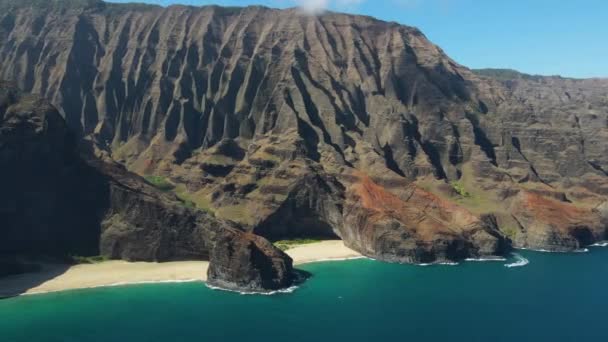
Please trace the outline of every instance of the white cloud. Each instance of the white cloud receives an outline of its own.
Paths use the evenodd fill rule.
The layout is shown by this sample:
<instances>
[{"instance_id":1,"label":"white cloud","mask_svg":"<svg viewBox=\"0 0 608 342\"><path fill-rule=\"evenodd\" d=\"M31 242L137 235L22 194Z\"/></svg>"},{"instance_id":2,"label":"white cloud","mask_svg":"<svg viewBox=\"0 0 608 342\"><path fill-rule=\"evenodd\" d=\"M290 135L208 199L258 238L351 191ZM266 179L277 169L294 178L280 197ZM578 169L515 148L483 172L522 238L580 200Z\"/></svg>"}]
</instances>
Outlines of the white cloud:
<instances>
[{"instance_id":1,"label":"white cloud","mask_svg":"<svg viewBox=\"0 0 608 342\"><path fill-rule=\"evenodd\" d=\"M366 0L295 0L296 3L305 10L310 13L316 14L326 10L331 7L338 8L345 8L355 6L361 3Z\"/></svg>"},{"instance_id":2,"label":"white cloud","mask_svg":"<svg viewBox=\"0 0 608 342\"><path fill-rule=\"evenodd\" d=\"M297 0L298 4L305 10L308 12L313 13L318 13L328 8L329 4L329 0Z\"/></svg>"}]
</instances>

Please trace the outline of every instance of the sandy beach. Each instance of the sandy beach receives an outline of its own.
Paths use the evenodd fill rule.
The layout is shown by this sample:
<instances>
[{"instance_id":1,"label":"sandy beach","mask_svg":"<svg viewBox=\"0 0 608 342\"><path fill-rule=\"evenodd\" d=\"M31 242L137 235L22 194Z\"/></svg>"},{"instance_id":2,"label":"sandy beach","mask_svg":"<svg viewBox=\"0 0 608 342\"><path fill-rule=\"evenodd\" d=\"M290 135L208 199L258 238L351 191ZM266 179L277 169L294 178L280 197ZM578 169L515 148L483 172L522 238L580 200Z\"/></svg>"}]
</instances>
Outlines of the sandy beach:
<instances>
[{"instance_id":1,"label":"sandy beach","mask_svg":"<svg viewBox=\"0 0 608 342\"><path fill-rule=\"evenodd\" d=\"M84 264L71 266L61 265L46 265L40 272L17 275L0 279L0 298L28 294L44 293L86 288L143 283L168 282L205 281L209 262L203 261L192 261L157 263L131 263L123 261L108 261L96 264ZM295 265L318 261L335 260L360 257L360 254L344 246L343 241L324 241L291 248L285 252L292 257Z\"/></svg>"},{"instance_id":2,"label":"sandy beach","mask_svg":"<svg viewBox=\"0 0 608 342\"><path fill-rule=\"evenodd\" d=\"M286 252L293 260L295 265L328 260L337 260L361 257L361 254L345 246L342 241L336 240L329 241L325 241L303 245L287 250Z\"/></svg>"}]
</instances>

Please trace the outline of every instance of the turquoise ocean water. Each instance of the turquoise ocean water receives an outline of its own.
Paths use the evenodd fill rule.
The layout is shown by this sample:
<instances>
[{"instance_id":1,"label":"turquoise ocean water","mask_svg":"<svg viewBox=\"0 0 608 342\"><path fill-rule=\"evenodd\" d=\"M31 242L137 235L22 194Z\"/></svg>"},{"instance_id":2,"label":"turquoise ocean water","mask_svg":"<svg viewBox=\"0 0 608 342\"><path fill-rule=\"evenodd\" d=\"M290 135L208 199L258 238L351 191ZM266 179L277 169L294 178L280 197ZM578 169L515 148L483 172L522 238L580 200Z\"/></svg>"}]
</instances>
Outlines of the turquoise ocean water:
<instances>
[{"instance_id":1,"label":"turquoise ocean water","mask_svg":"<svg viewBox=\"0 0 608 342\"><path fill-rule=\"evenodd\" d=\"M269 296L247 295L212 290L198 283L140 285L92 289L0 300L0 342L73 341L77 342L118 341L140 342L167 341L468 341L608 341L608 248L592 248L589 253L558 254L520 251L521 258L514 258L501 262L467 262L457 266L415 266L388 264L366 259L311 264L300 267L313 275L294 293ZM524 264L523 257L530 263L520 267L504 267L510 263Z\"/></svg>"}]
</instances>

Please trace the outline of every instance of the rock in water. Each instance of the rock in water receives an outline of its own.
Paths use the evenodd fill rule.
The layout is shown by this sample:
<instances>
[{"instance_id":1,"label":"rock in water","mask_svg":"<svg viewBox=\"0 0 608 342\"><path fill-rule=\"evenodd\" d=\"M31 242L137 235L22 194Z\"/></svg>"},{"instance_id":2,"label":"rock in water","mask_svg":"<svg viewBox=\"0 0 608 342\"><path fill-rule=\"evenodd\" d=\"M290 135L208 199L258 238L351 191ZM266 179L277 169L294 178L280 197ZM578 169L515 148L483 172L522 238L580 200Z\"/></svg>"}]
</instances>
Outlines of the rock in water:
<instances>
[{"instance_id":1,"label":"rock in water","mask_svg":"<svg viewBox=\"0 0 608 342\"><path fill-rule=\"evenodd\" d=\"M262 237L249 233L238 233L223 234L217 241L211 253L210 264L208 271L208 284L226 289L251 292L266 292L279 290L292 286L294 279L294 274L291 258Z\"/></svg>"}]
</instances>

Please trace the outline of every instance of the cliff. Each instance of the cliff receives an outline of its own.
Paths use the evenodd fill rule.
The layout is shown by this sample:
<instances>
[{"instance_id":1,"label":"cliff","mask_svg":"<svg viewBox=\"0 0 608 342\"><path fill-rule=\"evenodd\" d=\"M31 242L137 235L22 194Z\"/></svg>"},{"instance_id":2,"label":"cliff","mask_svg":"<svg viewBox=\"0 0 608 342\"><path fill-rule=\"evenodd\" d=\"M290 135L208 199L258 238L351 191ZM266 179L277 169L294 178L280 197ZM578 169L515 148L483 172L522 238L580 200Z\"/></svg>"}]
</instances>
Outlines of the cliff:
<instances>
[{"instance_id":1,"label":"cliff","mask_svg":"<svg viewBox=\"0 0 608 342\"><path fill-rule=\"evenodd\" d=\"M261 7L238 8L175 6L120 5L94 1L47 2L43 7L33 0L17 3L1 0L0 25L0 77L16 82L22 89L48 97L79 137L91 141L96 155L139 174L161 176L175 188L173 192L220 219L234 221L245 230L272 239L312 236L341 237L349 246L369 256L400 262L431 262L503 254L512 246L556 250L572 250L606 238L606 222L599 209L608 196L608 79L581 80L533 76L501 71L473 71L456 63L415 28L366 17L332 13L309 17L295 9L278 10Z\"/></svg>"},{"instance_id":2,"label":"cliff","mask_svg":"<svg viewBox=\"0 0 608 342\"><path fill-rule=\"evenodd\" d=\"M0 260L9 260L15 257L35 257L101 256L134 261L162 261L188 259L210 260L214 268L221 267L226 261L222 258L229 250L216 246L227 237L236 243L232 249L245 256L228 266L243 269L239 285L257 291L277 289L273 284L262 283L250 276L264 263L276 262L270 266L264 265L264 272L274 271L282 285L289 285L292 280L290 258L276 249L268 242L265 249L255 251L256 263L247 263L247 255L252 253L242 241L249 241L253 238L231 223L219 220L206 213L188 208L174 196L161 193L138 176L129 172L118 164L101 161L85 151L79 151L76 140L55 108L36 96L22 94L10 84L0 82L0 168L2 172L0 202ZM6 261L0 273L16 273L18 264ZM228 281L234 279L220 275L219 279ZM260 245L266 240L256 237Z\"/></svg>"}]
</instances>

